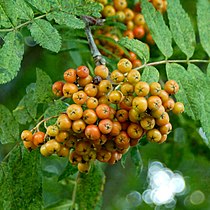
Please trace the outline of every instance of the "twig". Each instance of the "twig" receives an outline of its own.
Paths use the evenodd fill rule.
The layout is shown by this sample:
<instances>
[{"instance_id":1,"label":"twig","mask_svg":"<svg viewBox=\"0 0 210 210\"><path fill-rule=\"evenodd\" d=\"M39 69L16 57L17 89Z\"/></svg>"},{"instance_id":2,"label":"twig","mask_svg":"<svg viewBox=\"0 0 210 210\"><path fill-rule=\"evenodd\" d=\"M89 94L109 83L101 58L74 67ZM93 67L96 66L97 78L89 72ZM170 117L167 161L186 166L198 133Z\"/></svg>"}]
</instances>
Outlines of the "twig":
<instances>
[{"instance_id":1,"label":"twig","mask_svg":"<svg viewBox=\"0 0 210 210\"><path fill-rule=\"evenodd\" d=\"M135 68L135 70L139 70L144 68L148 66L154 66L162 64L173 63L210 63L210 60L200 60L194 59L196 60L164 60L150 63L146 63L139 67Z\"/></svg>"},{"instance_id":2,"label":"twig","mask_svg":"<svg viewBox=\"0 0 210 210\"><path fill-rule=\"evenodd\" d=\"M101 65L105 65L106 63L105 59L102 56L97 47L95 43L92 35L90 26L95 25L102 25L104 21L105 20L99 19L94 19L93 17L87 16L83 16L81 17L86 24L85 31L87 37L91 52L92 55L96 66Z\"/></svg>"},{"instance_id":3,"label":"twig","mask_svg":"<svg viewBox=\"0 0 210 210\"><path fill-rule=\"evenodd\" d=\"M34 20L41 19L47 15L48 14L44 14L39 16L38 16L31 20L25 22L13 28L4 29L0 29L0 32L9 32L17 30L20 28L25 26L29 24Z\"/></svg>"},{"instance_id":4,"label":"twig","mask_svg":"<svg viewBox=\"0 0 210 210\"><path fill-rule=\"evenodd\" d=\"M78 172L75 182L75 183L72 195L72 203L71 210L75 210L76 199L77 187L80 174L80 172Z\"/></svg>"}]
</instances>

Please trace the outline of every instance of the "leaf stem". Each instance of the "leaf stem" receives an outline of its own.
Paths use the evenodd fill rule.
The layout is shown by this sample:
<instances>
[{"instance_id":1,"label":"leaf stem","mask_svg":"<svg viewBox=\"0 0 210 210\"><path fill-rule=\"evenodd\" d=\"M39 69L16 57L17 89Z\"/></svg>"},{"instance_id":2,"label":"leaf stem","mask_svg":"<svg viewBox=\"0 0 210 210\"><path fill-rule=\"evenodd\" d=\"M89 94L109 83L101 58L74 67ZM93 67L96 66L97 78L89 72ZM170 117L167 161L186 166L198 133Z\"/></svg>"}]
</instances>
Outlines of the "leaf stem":
<instances>
[{"instance_id":1,"label":"leaf stem","mask_svg":"<svg viewBox=\"0 0 210 210\"><path fill-rule=\"evenodd\" d=\"M80 172L78 172L75 182L75 183L72 195L72 203L71 210L75 210L76 199L77 187L78 182L80 174Z\"/></svg>"},{"instance_id":2,"label":"leaf stem","mask_svg":"<svg viewBox=\"0 0 210 210\"><path fill-rule=\"evenodd\" d=\"M192 60L164 60L150 63L146 63L139 67L135 68L135 70L139 70L144 68L148 66L154 66L162 64L173 63L210 63L210 60L201 60L196 59Z\"/></svg>"},{"instance_id":3,"label":"leaf stem","mask_svg":"<svg viewBox=\"0 0 210 210\"><path fill-rule=\"evenodd\" d=\"M41 19L45 17L46 17L47 14L43 14L43 15L38 16L31 20L25 22L13 28L4 29L0 29L0 32L9 32L14 31L20 29L20 28L25 26L29 24L34 20Z\"/></svg>"}]
</instances>

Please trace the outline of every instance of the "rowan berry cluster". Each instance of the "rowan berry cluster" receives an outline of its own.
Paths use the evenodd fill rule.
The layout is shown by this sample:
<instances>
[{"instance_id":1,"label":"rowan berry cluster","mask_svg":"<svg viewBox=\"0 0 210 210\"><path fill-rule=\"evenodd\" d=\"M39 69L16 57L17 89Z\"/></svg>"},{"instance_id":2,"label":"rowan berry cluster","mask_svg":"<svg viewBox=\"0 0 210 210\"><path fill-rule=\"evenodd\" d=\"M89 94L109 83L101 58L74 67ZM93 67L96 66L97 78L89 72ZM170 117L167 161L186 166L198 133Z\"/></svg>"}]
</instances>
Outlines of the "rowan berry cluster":
<instances>
[{"instance_id":1,"label":"rowan berry cluster","mask_svg":"<svg viewBox=\"0 0 210 210\"><path fill-rule=\"evenodd\" d=\"M120 57L124 56L124 51L117 45L113 42L117 42L122 36L127 37L131 39L136 38L134 39L139 39L144 42L150 45L154 45L154 40L153 40L142 13L141 12L141 7L140 3L136 3L133 8L129 8L126 0L115 0L110 3L106 0L96 0L101 4L103 8L102 13L102 17L107 18L113 17L114 21L123 23L126 27L126 31L119 30L112 26L104 27L99 29L95 31L95 36L99 38L96 39L96 44L103 46L106 50L100 50L104 55L109 56L107 51L111 52ZM167 5L167 0L149 0L157 10L163 13L166 11ZM105 39L99 35L102 35L112 39Z\"/></svg>"},{"instance_id":2,"label":"rowan berry cluster","mask_svg":"<svg viewBox=\"0 0 210 210\"><path fill-rule=\"evenodd\" d=\"M64 81L58 81L53 84L52 91L57 97L70 98L73 102L69 104L65 112L56 117L57 119L55 124L47 126L45 132L39 131L34 132L25 130L20 134L26 148L35 149L40 146L40 151L43 156L48 156L54 154L61 156L68 157L71 164L77 166L79 171L84 172L88 172L90 168L91 162L96 160L113 164L121 159L122 155L128 151L129 147L137 145L144 134L149 141L160 143L164 142L172 128L172 126L169 121L169 117L168 112L171 111L176 114L182 113L184 109L183 103L177 102L170 96L178 92L179 88L178 84L172 80L167 81L162 89L160 84L156 82L149 84L145 82L141 81L141 75L139 71L132 68L132 64L127 58L122 58L117 65L117 69L110 73L108 68L103 65L96 66L94 70L94 76L91 76L89 70L86 66L80 66L76 69L70 68L64 72Z\"/></svg>"}]
</instances>

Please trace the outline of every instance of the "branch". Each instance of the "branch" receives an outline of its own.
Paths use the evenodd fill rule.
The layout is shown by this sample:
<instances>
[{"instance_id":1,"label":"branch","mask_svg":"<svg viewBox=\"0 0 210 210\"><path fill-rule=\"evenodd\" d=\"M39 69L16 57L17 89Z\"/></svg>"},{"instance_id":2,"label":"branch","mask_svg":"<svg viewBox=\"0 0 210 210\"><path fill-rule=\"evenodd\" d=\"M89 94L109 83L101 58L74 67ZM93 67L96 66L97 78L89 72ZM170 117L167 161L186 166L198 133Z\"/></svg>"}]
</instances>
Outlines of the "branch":
<instances>
[{"instance_id":1,"label":"branch","mask_svg":"<svg viewBox=\"0 0 210 210\"><path fill-rule=\"evenodd\" d=\"M85 30L86 35L88 40L92 56L96 65L96 66L101 65L105 65L106 61L105 60L102 56L97 47L95 43L92 35L90 26L95 25L102 25L104 21L105 20L99 19L94 19L93 17L87 16L83 16L80 18L82 18L86 25Z\"/></svg>"},{"instance_id":2,"label":"branch","mask_svg":"<svg viewBox=\"0 0 210 210\"><path fill-rule=\"evenodd\" d=\"M20 29L20 28L25 26L31 23L32 23L33 20L41 19L45 17L46 17L47 14L43 14L43 15L38 16L31 20L25 22L13 28L5 29L0 29L0 32L9 32L14 31Z\"/></svg>"},{"instance_id":3,"label":"branch","mask_svg":"<svg viewBox=\"0 0 210 210\"><path fill-rule=\"evenodd\" d=\"M162 64L173 63L210 63L210 60L200 60L194 59L196 60L164 60L150 63L146 63L139 67L135 68L135 70L139 70L144 68L148 66L154 66Z\"/></svg>"}]
</instances>

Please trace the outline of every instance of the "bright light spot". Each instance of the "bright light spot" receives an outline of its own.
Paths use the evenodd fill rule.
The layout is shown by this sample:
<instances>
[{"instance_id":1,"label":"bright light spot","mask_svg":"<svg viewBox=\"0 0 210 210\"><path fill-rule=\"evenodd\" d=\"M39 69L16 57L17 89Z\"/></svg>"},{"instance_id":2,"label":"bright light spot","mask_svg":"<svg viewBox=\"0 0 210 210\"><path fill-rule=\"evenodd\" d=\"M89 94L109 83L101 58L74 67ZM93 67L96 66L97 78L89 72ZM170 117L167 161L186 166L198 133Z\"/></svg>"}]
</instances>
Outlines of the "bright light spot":
<instances>
[{"instance_id":1,"label":"bright light spot","mask_svg":"<svg viewBox=\"0 0 210 210\"><path fill-rule=\"evenodd\" d=\"M136 207L140 205L142 201L141 195L138 191L134 191L130 193L126 196L127 204L128 202L129 206Z\"/></svg>"},{"instance_id":2,"label":"bright light spot","mask_svg":"<svg viewBox=\"0 0 210 210\"><path fill-rule=\"evenodd\" d=\"M169 186L173 191L175 193L180 193L184 191L185 187L185 182L182 176L181 175L176 173L175 175L174 173L174 175L170 181Z\"/></svg>"},{"instance_id":3,"label":"bright light spot","mask_svg":"<svg viewBox=\"0 0 210 210\"><path fill-rule=\"evenodd\" d=\"M205 198L205 197L204 193L199 190L196 191L195 191L191 194L190 198L190 202L194 205L198 205L204 202Z\"/></svg>"},{"instance_id":4,"label":"bright light spot","mask_svg":"<svg viewBox=\"0 0 210 210\"><path fill-rule=\"evenodd\" d=\"M208 145L209 142L207 137L206 136L205 132L203 130L201 126L199 129L199 133L202 138L203 138L204 142Z\"/></svg>"},{"instance_id":5,"label":"bright light spot","mask_svg":"<svg viewBox=\"0 0 210 210\"><path fill-rule=\"evenodd\" d=\"M149 176L151 176L161 169L163 168L163 167L162 163L161 163L157 161L150 163L148 173Z\"/></svg>"},{"instance_id":6,"label":"bright light spot","mask_svg":"<svg viewBox=\"0 0 210 210\"><path fill-rule=\"evenodd\" d=\"M162 205L168 203L173 197L173 193L171 189L167 186L161 186L163 187L156 188L153 190L151 196L154 204L158 205Z\"/></svg>"},{"instance_id":7,"label":"bright light spot","mask_svg":"<svg viewBox=\"0 0 210 210\"><path fill-rule=\"evenodd\" d=\"M176 205L176 200L174 199L173 198L170 202L165 205L167 207L165 208L171 209L175 207Z\"/></svg>"},{"instance_id":8,"label":"bright light spot","mask_svg":"<svg viewBox=\"0 0 210 210\"><path fill-rule=\"evenodd\" d=\"M159 171L151 177L151 183L153 186L154 188L154 184L156 188L157 187L168 185L170 181L170 177L169 176L164 170L161 170Z\"/></svg>"},{"instance_id":9,"label":"bright light spot","mask_svg":"<svg viewBox=\"0 0 210 210\"><path fill-rule=\"evenodd\" d=\"M165 205L169 206L173 208L176 204L175 196L180 195L180 193L184 191L185 187L185 183L184 179L179 173L175 173L169 169L163 166L163 164L157 161L150 163L148 171L148 178L149 184L148 189L143 192L142 197L145 203L150 204L154 204L158 206Z\"/></svg>"},{"instance_id":10,"label":"bright light spot","mask_svg":"<svg viewBox=\"0 0 210 210\"><path fill-rule=\"evenodd\" d=\"M145 203L150 204L154 203L153 202L152 198L151 200L151 196L152 190L150 189L148 189L144 191L142 195L142 199L143 199Z\"/></svg>"}]
</instances>

